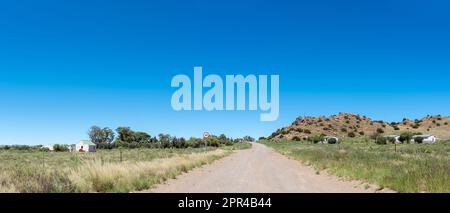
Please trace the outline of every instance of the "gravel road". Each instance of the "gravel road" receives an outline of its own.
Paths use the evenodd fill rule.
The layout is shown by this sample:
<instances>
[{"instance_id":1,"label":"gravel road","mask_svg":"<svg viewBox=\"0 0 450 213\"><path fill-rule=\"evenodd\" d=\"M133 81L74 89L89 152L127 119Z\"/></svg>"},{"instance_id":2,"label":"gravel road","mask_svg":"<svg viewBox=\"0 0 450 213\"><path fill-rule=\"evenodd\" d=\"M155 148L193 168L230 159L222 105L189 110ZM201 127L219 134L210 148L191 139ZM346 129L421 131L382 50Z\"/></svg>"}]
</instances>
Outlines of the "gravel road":
<instances>
[{"instance_id":1,"label":"gravel road","mask_svg":"<svg viewBox=\"0 0 450 213\"><path fill-rule=\"evenodd\" d=\"M177 177L157 186L148 192L193 193L298 193L314 193L343 192L347 193L366 192L377 192L376 187L372 185L365 184L358 181L348 181L329 175L324 172L318 174L315 170L310 167L303 165L299 162L288 158L263 145L254 143L251 149L237 151L237 152L213 163L193 170Z\"/></svg>"}]
</instances>

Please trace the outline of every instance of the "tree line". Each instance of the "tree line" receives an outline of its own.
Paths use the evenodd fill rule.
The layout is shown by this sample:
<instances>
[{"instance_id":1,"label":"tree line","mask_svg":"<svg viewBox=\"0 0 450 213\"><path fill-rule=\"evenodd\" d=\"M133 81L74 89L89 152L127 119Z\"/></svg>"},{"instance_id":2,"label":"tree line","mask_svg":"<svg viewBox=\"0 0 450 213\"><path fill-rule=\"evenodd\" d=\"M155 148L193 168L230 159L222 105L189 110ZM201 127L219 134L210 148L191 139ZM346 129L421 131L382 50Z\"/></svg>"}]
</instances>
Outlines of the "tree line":
<instances>
[{"instance_id":1,"label":"tree line","mask_svg":"<svg viewBox=\"0 0 450 213\"><path fill-rule=\"evenodd\" d=\"M102 128L98 126L93 126L88 130L88 135L91 141L96 144L98 149L110 149L122 147L125 148L186 148L190 147L195 148L210 146L212 147L229 146L239 142L248 141L253 142L255 139L249 136L234 139L222 134L218 136L214 135L211 135L207 138L200 138L192 137L186 140L185 138L181 137L172 136L168 134L160 134L156 137L142 131L134 131L129 127L119 127L114 131L107 127Z\"/></svg>"}]
</instances>

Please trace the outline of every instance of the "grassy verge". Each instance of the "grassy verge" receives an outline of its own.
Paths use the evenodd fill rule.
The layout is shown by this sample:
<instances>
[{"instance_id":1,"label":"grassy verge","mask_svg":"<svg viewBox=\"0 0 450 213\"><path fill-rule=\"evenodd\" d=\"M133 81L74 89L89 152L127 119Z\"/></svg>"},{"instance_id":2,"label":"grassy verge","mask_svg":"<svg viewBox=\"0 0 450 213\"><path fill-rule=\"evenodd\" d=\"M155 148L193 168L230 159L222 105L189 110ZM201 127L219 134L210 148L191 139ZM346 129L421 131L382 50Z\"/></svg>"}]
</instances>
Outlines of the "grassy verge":
<instances>
[{"instance_id":1,"label":"grassy verge","mask_svg":"<svg viewBox=\"0 0 450 213\"><path fill-rule=\"evenodd\" d=\"M354 179L363 180L374 183L383 188L390 188L400 192L450 192L450 143L424 144L380 145L368 143L357 143L333 145L317 144L308 144L300 142L288 141L278 143L272 142L262 142L265 144L286 155L310 165L314 166L317 170L323 170L325 169L335 175Z\"/></svg>"},{"instance_id":2,"label":"grassy verge","mask_svg":"<svg viewBox=\"0 0 450 213\"><path fill-rule=\"evenodd\" d=\"M12 151L0 151L0 192L127 192L148 189L154 185L176 176L193 168L206 164L230 154L233 150L247 148L248 144L243 143L221 148L155 149L149 149L101 150L96 153L76 154L72 153L36 152Z\"/></svg>"}]
</instances>

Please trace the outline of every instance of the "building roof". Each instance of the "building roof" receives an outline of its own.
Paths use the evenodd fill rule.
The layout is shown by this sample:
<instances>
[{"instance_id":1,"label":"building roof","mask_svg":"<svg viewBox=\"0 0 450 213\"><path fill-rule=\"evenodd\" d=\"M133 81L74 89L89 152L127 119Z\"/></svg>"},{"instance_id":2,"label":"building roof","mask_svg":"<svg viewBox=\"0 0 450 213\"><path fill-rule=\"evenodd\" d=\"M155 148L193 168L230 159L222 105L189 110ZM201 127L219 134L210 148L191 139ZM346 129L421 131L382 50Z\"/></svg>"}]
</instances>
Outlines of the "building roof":
<instances>
[{"instance_id":1,"label":"building roof","mask_svg":"<svg viewBox=\"0 0 450 213\"><path fill-rule=\"evenodd\" d=\"M422 137L426 138L434 136L432 135L417 135L413 136L413 138L418 137Z\"/></svg>"},{"instance_id":2,"label":"building roof","mask_svg":"<svg viewBox=\"0 0 450 213\"><path fill-rule=\"evenodd\" d=\"M89 140L82 140L79 142L87 145L94 145L95 147L96 144Z\"/></svg>"}]
</instances>

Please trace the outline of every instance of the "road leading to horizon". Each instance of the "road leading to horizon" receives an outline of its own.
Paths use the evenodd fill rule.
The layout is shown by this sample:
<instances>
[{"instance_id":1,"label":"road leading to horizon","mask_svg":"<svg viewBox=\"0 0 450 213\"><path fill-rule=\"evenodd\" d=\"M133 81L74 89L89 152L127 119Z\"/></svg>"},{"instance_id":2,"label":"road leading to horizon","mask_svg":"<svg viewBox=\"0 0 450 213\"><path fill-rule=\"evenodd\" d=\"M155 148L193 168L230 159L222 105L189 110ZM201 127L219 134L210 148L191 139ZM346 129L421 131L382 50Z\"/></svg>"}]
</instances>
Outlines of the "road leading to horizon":
<instances>
[{"instance_id":1,"label":"road leading to horizon","mask_svg":"<svg viewBox=\"0 0 450 213\"><path fill-rule=\"evenodd\" d=\"M375 192L375 186L367 187L367 185L357 181L343 181L336 177L325 174L318 174L312 168L303 165L299 162L286 157L261 144L254 143L251 149L237 151L231 155L207 165L188 172L157 186L148 192L192 193L290 193L357 192Z\"/></svg>"}]
</instances>

